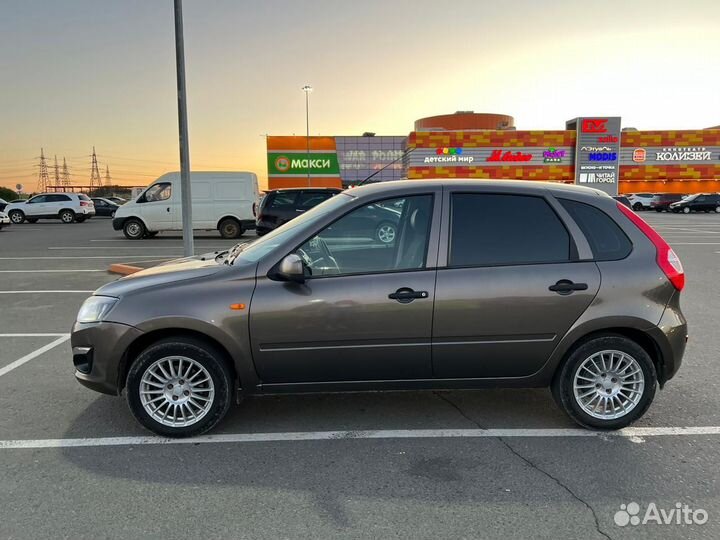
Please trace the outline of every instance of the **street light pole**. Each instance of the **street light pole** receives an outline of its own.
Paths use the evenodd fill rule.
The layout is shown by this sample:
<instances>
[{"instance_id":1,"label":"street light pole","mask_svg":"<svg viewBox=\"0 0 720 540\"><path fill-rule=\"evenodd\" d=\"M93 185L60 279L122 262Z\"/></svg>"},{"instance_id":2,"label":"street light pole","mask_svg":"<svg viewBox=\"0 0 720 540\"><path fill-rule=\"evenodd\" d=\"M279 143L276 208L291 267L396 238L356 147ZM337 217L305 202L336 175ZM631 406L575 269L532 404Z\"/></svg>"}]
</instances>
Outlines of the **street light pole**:
<instances>
[{"instance_id":1,"label":"street light pole","mask_svg":"<svg viewBox=\"0 0 720 540\"><path fill-rule=\"evenodd\" d=\"M313 89L308 83L300 89L305 92L306 102L306 149L307 171L307 179L308 187L310 187L310 150L309 117L309 95Z\"/></svg>"},{"instance_id":2,"label":"street light pole","mask_svg":"<svg viewBox=\"0 0 720 540\"><path fill-rule=\"evenodd\" d=\"M179 138L180 167L181 177L181 206L184 253L186 257L194 256L194 241L193 237L190 174L188 126L187 122L187 102L185 76L184 49L182 7L182 0L174 0L175 38L178 106Z\"/></svg>"}]
</instances>

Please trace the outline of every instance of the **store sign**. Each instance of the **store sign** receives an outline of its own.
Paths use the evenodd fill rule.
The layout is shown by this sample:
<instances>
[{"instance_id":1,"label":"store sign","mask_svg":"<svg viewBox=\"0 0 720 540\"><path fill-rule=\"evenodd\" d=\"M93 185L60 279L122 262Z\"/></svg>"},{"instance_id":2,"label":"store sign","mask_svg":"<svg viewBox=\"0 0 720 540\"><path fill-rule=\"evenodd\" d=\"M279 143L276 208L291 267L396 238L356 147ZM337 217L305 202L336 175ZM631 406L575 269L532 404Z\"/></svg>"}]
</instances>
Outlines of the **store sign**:
<instances>
[{"instance_id":1,"label":"store sign","mask_svg":"<svg viewBox=\"0 0 720 540\"><path fill-rule=\"evenodd\" d=\"M608 119L588 119L584 118L582 121L582 133L605 133L609 130L607 128Z\"/></svg>"},{"instance_id":2,"label":"store sign","mask_svg":"<svg viewBox=\"0 0 720 540\"><path fill-rule=\"evenodd\" d=\"M566 154L565 150L558 150L552 147L547 150L543 152L543 163L561 163Z\"/></svg>"},{"instance_id":3,"label":"store sign","mask_svg":"<svg viewBox=\"0 0 720 540\"><path fill-rule=\"evenodd\" d=\"M575 183L597 188L602 190L611 195L617 195L618 191L621 121L619 117L591 118L581 118L568 122L570 129L576 129L575 176Z\"/></svg>"},{"instance_id":4,"label":"store sign","mask_svg":"<svg viewBox=\"0 0 720 540\"><path fill-rule=\"evenodd\" d=\"M645 149L643 148L638 148L633 151L632 158L633 162L640 163L642 163L646 161L647 153Z\"/></svg>"},{"instance_id":5,"label":"store sign","mask_svg":"<svg viewBox=\"0 0 720 540\"><path fill-rule=\"evenodd\" d=\"M339 169L337 153L312 152L308 153L291 152L285 153L268 153L268 170L270 175L300 175L309 173L315 175L339 175Z\"/></svg>"},{"instance_id":6,"label":"store sign","mask_svg":"<svg viewBox=\"0 0 720 540\"><path fill-rule=\"evenodd\" d=\"M656 153L656 161L712 161L712 152L703 147L671 147L669 148L662 148L662 151Z\"/></svg>"},{"instance_id":7,"label":"store sign","mask_svg":"<svg viewBox=\"0 0 720 540\"><path fill-rule=\"evenodd\" d=\"M613 152L593 152L588 154L589 161L606 161L604 162L613 161L617 161L617 153Z\"/></svg>"},{"instance_id":8,"label":"store sign","mask_svg":"<svg viewBox=\"0 0 720 540\"><path fill-rule=\"evenodd\" d=\"M517 152L498 150L493 150L490 156L489 155L486 159L487 162L526 162L532 160L532 154L528 153Z\"/></svg>"}]
</instances>

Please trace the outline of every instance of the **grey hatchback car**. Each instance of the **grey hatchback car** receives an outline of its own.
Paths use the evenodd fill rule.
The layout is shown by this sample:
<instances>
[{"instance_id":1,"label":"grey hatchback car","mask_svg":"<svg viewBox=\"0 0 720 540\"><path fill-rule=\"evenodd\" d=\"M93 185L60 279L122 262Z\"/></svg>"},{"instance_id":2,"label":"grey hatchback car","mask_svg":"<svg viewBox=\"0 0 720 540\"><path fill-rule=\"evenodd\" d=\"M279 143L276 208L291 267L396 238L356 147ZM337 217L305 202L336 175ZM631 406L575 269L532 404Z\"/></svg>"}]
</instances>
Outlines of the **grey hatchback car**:
<instances>
[{"instance_id":1,"label":"grey hatchback car","mask_svg":"<svg viewBox=\"0 0 720 540\"><path fill-rule=\"evenodd\" d=\"M679 369L687 338L687 326L678 302L685 278L681 262L666 242L633 211L595 189L537 182L424 180L388 182L352 189L334 197L252 243L239 244L227 251L173 261L102 286L81 307L71 337L76 380L89 388L116 396L126 392L129 408L142 425L159 434L174 437L192 436L209 430L223 418L232 403L249 394L374 390L504 387L550 387L557 404L582 427L620 429L641 417L652 403L657 385L663 386ZM368 205L381 205L400 214L393 242L379 242L364 222Z\"/></svg>"}]
</instances>

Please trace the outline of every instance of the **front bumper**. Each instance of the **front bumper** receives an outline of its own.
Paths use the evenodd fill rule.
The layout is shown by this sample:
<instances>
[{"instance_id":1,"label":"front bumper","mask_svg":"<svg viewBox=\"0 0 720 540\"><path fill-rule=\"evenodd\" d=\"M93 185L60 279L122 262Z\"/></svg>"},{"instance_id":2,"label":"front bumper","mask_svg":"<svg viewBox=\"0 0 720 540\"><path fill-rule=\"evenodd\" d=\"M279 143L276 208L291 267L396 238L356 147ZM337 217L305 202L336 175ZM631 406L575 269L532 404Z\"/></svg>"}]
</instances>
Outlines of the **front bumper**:
<instances>
[{"instance_id":1,"label":"front bumper","mask_svg":"<svg viewBox=\"0 0 720 540\"><path fill-rule=\"evenodd\" d=\"M140 330L132 326L110 322L98 323L75 323L71 337L71 344L73 352L73 363L75 367L75 376L79 383L93 390L104 393L118 396L125 382L121 380L123 373L126 352L133 341L143 334Z\"/></svg>"},{"instance_id":2,"label":"front bumper","mask_svg":"<svg viewBox=\"0 0 720 540\"><path fill-rule=\"evenodd\" d=\"M112 225L114 230L117 231L122 230L124 225L125 219L126 218L122 218L114 217L112 221Z\"/></svg>"}]
</instances>

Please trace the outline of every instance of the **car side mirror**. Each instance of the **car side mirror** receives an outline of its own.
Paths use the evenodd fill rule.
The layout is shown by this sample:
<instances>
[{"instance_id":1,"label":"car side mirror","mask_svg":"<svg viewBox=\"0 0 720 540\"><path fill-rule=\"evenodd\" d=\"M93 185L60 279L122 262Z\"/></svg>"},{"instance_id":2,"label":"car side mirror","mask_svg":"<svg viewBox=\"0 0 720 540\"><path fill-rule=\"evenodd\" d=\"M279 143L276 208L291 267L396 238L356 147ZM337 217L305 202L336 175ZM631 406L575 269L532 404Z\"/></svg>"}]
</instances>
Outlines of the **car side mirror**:
<instances>
[{"instance_id":1,"label":"car side mirror","mask_svg":"<svg viewBox=\"0 0 720 540\"><path fill-rule=\"evenodd\" d=\"M294 253L292 253L283 258L279 264L278 269L275 275L278 279L285 281L289 281L297 283L305 283L305 274L304 265L301 257Z\"/></svg>"}]
</instances>

